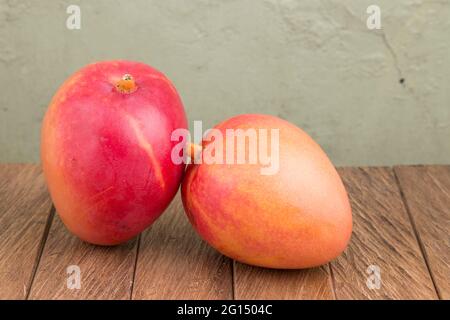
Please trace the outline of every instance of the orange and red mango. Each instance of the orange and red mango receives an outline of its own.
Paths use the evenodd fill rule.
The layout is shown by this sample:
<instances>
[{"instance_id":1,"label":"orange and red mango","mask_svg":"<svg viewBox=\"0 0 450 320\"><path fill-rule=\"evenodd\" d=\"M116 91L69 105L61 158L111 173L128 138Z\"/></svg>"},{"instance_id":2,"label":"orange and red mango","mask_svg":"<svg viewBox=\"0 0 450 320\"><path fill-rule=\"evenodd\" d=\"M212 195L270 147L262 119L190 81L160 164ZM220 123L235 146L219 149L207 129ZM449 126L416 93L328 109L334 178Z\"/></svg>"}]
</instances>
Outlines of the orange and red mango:
<instances>
[{"instance_id":1,"label":"orange and red mango","mask_svg":"<svg viewBox=\"0 0 450 320\"><path fill-rule=\"evenodd\" d=\"M70 77L60 88L51 101L43 122L41 137L41 156L45 177L57 212L68 229L83 240L99 245L112 245L124 242L134 237L158 218L173 198L180 184L184 169L184 164L176 165L171 160L171 150L175 143L170 140L173 129L188 127L182 103L173 85L162 73L142 63L126 61L107 61L88 65Z\"/></svg>"},{"instance_id":2,"label":"orange and red mango","mask_svg":"<svg viewBox=\"0 0 450 320\"><path fill-rule=\"evenodd\" d=\"M279 171L272 175L261 175L261 164L189 164L182 186L182 195L183 203L189 219L202 238L219 251L229 257L248 264L265 267L292 269L313 267L324 264L341 254L348 244L352 229L351 209L346 191L336 170L322 149L304 131L284 120L269 115L238 115L215 126L226 136L226 129L268 129L279 129ZM204 151L209 145L203 142ZM226 154L226 144L224 143L224 154Z\"/></svg>"}]
</instances>

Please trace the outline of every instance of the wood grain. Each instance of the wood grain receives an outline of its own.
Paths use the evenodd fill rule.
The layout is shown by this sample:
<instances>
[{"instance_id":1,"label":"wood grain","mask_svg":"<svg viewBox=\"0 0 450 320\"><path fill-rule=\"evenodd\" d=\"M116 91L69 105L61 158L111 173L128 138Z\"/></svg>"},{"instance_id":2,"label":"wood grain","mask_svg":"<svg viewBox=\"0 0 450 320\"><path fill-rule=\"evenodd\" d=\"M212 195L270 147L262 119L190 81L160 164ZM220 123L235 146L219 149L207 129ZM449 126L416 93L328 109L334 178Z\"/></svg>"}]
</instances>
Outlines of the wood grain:
<instances>
[{"instance_id":1,"label":"wood grain","mask_svg":"<svg viewBox=\"0 0 450 320\"><path fill-rule=\"evenodd\" d=\"M439 298L450 299L450 281L450 166L395 167L395 172L388 168L345 168L339 170L348 191L353 209L354 229L350 246L343 254L329 265L314 269L281 271L254 267L231 261L210 247L198 237L185 216L179 194L162 217L138 239L117 247L99 247L82 242L68 232L56 214L52 221L51 204L40 167L35 165L0 165L0 299L128 299L288 299L434 299ZM67 281L70 276L66 268L72 265L80 266L81 273L81 289L67 289ZM369 289L367 268L371 265L379 266L381 273L381 288Z\"/></svg>"},{"instance_id":2,"label":"wood grain","mask_svg":"<svg viewBox=\"0 0 450 320\"><path fill-rule=\"evenodd\" d=\"M200 239L191 226L184 212L179 193L166 211L153 226L142 234L134 284L133 299L232 299L232 284L231 261L213 249Z\"/></svg>"},{"instance_id":3,"label":"wood grain","mask_svg":"<svg viewBox=\"0 0 450 320\"><path fill-rule=\"evenodd\" d=\"M421 166L409 167L404 166L395 168L395 169L403 195L412 219L419 239L421 243L423 252L427 260L439 296L443 299L450 299L450 189L450 166Z\"/></svg>"},{"instance_id":4,"label":"wood grain","mask_svg":"<svg viewBox=\"0 0 450 320\"><path fill-rule=\"evenodd\" d=\"M67 230L57 215L55 214L31 290L30 299L130 299L138 239L132 240L120 246L106 247L92 245L78 239ZM81 283L80 289L69 289L67 283L75 274L71 269L67 270L69 266L76 266L80 267Z\"/></svg>"},{"instance_id":5,"label":"wood grain","mask_svg":"<svg viewBox=\"0 0 450 320\"><path fill-rule=\"evenodd\" d=\"M0 168L0 299L26 299L34 270L38 261L43 240L47 221L51 210L51 204L40 167L36 165L2 164Z\"/></svg>"},{"instance_id":6,"label":"wood grain","mask_svg":"<svg viewBox=\"0 0 450 320\"><path fill-rule=\"evenodd\" d=\"M352 205L354 222L352 239L345 253L331 263L331 267L334 278L337 299L437 299L436 293L429 273L400 194L393 170L388 168L349 168L339 170L348 191ZM376 276L372 271L369 275L367 268L372 265L380 268L381 287L376 289L377 282L370 278ZM368 280L371 285L371 290L367 284Z\"/></svg>"},{"instance_id":7,"label":"wood grain","mask_svg":"<svg viewBox=\"0 0 450 320\"><path fill-rule=\"evenodd\" d=\"M301 270L278 270L255 267L240 263L235 262L234 275L235 282L234 290L236 299L271 299L275 300L288 299L320 299L325 300L334 299L333 294L329 269L328 265L317 268Z\"/></svg>"}]
</instances>

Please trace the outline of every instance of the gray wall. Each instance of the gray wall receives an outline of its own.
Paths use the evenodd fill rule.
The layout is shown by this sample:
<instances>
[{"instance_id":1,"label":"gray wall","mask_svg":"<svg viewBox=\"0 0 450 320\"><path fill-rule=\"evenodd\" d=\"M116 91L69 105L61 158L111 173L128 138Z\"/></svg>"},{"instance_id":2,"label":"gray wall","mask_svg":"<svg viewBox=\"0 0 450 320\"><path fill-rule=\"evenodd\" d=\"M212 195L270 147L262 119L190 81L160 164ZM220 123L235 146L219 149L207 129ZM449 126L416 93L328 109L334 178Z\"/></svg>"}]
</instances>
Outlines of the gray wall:
<instances>
[{"instance_id":1,"label":"gray wall","mask_svg":"<svg viewBox=\"0 0 450 320\"><path fill-rule=\"evenodd\" d=\"M0 0L0 162L35 162L39 160L39 130L44 111L54 92L64 79L83 65L99 60L120 58L143 61L161 70L171 78L180 92L191 121L199 119L209 126L238 113L256 112L273 114L289 120L302 127L319 142L337 165L381 165L421 163L450 163L450 0L226 0L140 0L124 1L112 0L82 1L28 0L14 1ZM383 31L369 31L366 26L366 8L374 2L382 8ZM65 23L68 4L80 4L82 13L81 30L67 30ZM400 77L405 79L404 85L399 83Z\"/></svg>"}]
</instances>

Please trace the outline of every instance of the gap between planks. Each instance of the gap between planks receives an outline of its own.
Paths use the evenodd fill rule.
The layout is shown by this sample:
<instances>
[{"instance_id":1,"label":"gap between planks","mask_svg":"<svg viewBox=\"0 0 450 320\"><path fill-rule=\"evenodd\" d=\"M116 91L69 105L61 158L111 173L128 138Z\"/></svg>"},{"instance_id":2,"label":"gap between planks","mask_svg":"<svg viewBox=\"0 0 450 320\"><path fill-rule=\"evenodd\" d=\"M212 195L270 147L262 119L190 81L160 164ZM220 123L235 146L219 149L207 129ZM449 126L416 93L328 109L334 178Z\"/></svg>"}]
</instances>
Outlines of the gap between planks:
<instances>
[{"instance_id":1,"label":"gap between planks","mask_svg":"<svg viewBox=\"0 0 450 320\"><path fill-rule=\"evenodd\" d=\"M148 229L142 233L136 268L132 297L133 300L150 299L233 299L232 287L232 261L219 253L203 241L199 237L190 224L184 212L179 192L164 214Z\"/></svg>"},{"instance_id":2,"label":"gap between planks","mask_svg":"<svg viewBox=\"0 0 450 320\"><path fill-rule=\"evenodd\" d=\"M336 289L336 285L333 271L332 266L330 261L328 264L330 275L330 283L332 290L333 296L333 300L338 300L337 298Z\"/></svg>"},{"instance_id":3,"label":"gap between planks","mask_svg":"<svg viewBox=\"0 0 450 320\"><path fill-rule=\"evenodd\" d=\"M397 173L394 167L393 171L395 178L405 209L407 213L413 230L418 244L423 258L429 274L434 288L439 299L441 300L442 298L437 287L435 279L428 260L427 254L425 250L424 246L419 233L417 229L415 221L412 215L401 184Z\"/></svg>"},{"instance_id":4,"label":"gap between planks","mask_svg":"<svg viewBox=\"0 0 450 320\"><path fill-rule=\"evenodd\" d=\"M403 193L405 204L407 207L425 259L437 293L440 299L450 299L450 283L447 281L450 274L450 239L448 231L450 228L450 166L446 165L438 165L426 166L420 165L418 166L398 166L394 168L395 172Z\"/></svg>"},{"instance_id":5,"label":"gap between planks","mask_svg":"<svg viewBox=\"0 0 450 320\"><path fill-rule=\"evenodd\" d=\"M40 243L37 257L36 257L33 268L31 278L29 283L25 300L28 300L31 290L36 274L42 255L52 222L54 218L55 212L55 208L53 204L52 205L48 215L45 228Z\"/></svg>"},{"instance_id":6,"label":"gap between planks","mask_svg":"<svg viewBox=\"0 0 450 320\"><path fill-rule=\"evenodd\" d=\"M138 237L137 241L137 245L135 259L133 271L132 281L131 286L130 292L130 296L129 300L132 300L133 298L134 285L136 277L136 272L138 260L140 248L141 238L141 234L139 234Z\"/></svg>"},{"instance_id":7,"label":"gap between planks","mask_svg":"<svg viewBox=\"0 0 450 320\"><path fill-rule=\"evenodd\" d=\"M400 190L394 175L393 168L387 167L359 167L355 168L339 168L338 170L345 185L351 202L353 214L353 231L352 238L348 247L340 256L331 262L336 295L338 299L436 299L437 296L409 218L404 201L400 195ZM376 288L368 285L368 281L375 280L379 280L380 287ZM403 290L406 284L410 286L410 290ZM375 269L382 273L377 276Z\"/></svg>"},{"instance_id":8,"label":"gap between planks","mask_svg":"<svg viewBox=\"0 0 450 320\"><path fill-rule=\"evenodd\" d=\"M39 166L28 164L1 164L0 169L0 286L0 299L25 299L29 293L32 276L37 264L42 242L42 238L45 232L52 205L46 189L43 175Z\"/></svg>"}]
</instances>

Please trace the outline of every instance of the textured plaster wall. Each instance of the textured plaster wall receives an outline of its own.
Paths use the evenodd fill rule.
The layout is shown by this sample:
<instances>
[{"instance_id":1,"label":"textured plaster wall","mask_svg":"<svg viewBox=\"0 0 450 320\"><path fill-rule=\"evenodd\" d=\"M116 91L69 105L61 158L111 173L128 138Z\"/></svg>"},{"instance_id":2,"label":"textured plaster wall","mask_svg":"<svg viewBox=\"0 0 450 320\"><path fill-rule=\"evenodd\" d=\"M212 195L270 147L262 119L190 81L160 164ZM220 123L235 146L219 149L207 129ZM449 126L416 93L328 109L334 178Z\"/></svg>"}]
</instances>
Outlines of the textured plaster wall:
<instances>
[{"instance_id":1,"label":"textured plaster wall","mask_svg":"<svg viewBox=\"0 0 450 320\"><path fill-rule=\"evenodd\" d=\"M402 163L450 163L450 0L228 0L153 0L126 1L110 0L84 1L26 0L16 1L0 0L0 162L33 162L39 160L39 138L40 124L47 105L58 86L66 77L85 64L98 60L117 58L139 60L155 66L171 78L180 92L191 121L201 119L209 126L238 113L258 112L274 114L291 121L302 127L319 142L337 165L388 165ZM382 31L369 31L366 26L366 8L371 4L380 5L382 12ZM68 4L79 4L82 12L81 30L68 30L65 25Z\"/></svg>"}]
</instances>

